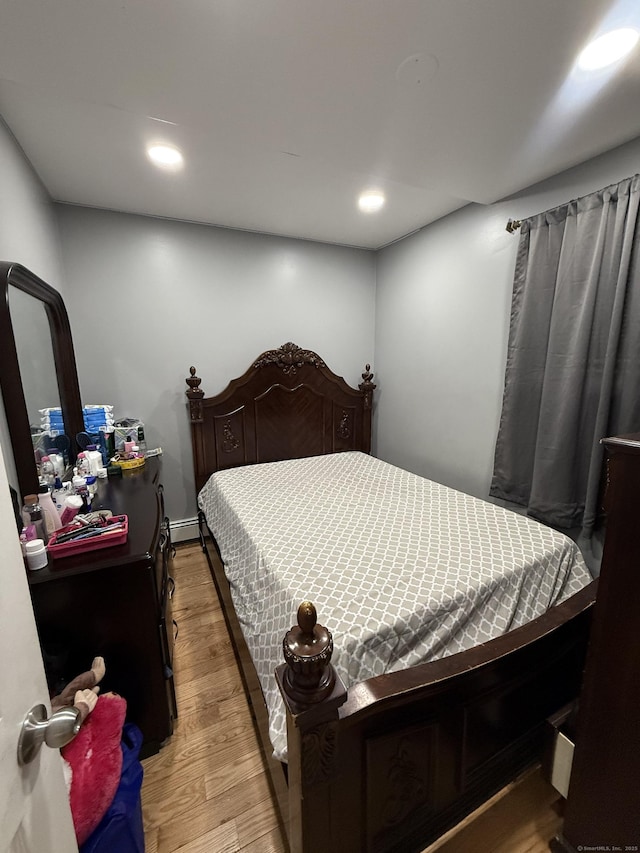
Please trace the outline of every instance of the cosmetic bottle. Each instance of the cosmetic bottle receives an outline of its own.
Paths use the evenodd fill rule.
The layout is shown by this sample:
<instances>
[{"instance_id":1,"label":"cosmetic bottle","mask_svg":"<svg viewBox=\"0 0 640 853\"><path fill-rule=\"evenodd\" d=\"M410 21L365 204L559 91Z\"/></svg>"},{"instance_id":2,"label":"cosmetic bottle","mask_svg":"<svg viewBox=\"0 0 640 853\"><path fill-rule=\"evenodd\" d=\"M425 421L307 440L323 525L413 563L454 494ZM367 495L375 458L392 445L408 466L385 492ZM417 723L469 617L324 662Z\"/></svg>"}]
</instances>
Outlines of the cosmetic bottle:
<instances>
[{"instance_id":1,"label":"cosmetic bottle","mask_svg":"<svg viewBox=\"0 0 640 853\"><path fill-rule=\"evenodd\" d=\"M42 457L40 479L49 489L53 489L55 482L55 470L54 465L49 456L46 455Z\"/></svg>"},{"instance_id":2,"label":"cosmetic bottle","mask_svg":"<svg viewBox=\"0 0 640 853\"><path fill-rule=\"evenodd\" d=\"M94 498L97 492L97 477L92 474L85 478L87 489L91 500Z\"/></svg>"},{"instance_id":3,"label":"cosmetic bottle","mask_svg":"<svg viewBox=\"0 0 640 853\"><path fill-rule=\"evenodd\" d=\"M57 452L56 448L51 448L46 451L49 459L53 465L55 476L61 480L63 478L65 471L65 466L63 456Z\"/></svg>"},{"instance_id":4,"label":"cosmetic bottle","mask_svg":"<svg viewBox=\"0 0 640 853\"><path fill-rule=\"evenodd\" d=\"M82 509L83 501L79 495L68 495L65 500L65 505L62 513L61 520L64 525L68 524L78 513Z\"/></svg>"},{"instance_id":5,"label":"cosmetic bottle","mask_svg":"<svg viewBox=\"0 0 640 853\"><path fill-rule=\"evenodd\" d=\"M82 477L86 477L90 472L90 468L88 460L84 451L78 453L76 461L77 470L77 474Z\"/></svg>"},{"instance_id":6,"label":"cosmetic bottle","mask_svg":"<svg viewBox=\"0 0 640 853\"><path fill-rule=\"evenodd\" d=\"M48 538L44 521L42 509L38 501L38 496L33 494L24 496L24 503L21 513L23 521L25 527L34 526L37 538L42 540L46 543Z\"/></svg>"},{"instance_id":7,"label":"cosmetic bottle","mask_svg":"<svg viewBox=\"0 0 640 853\"><path fill-rule=\"evenodd\" d=\"M52 499L58 513L61 517L64 509L65 498L71 494L72 485L69 481L63 484L56 480L56 487L52 492Z\"/></svg>"},{"instance_id":8,"label":"cosmetic bottle","mask_svg":"<svg viewBox=\"0 0 640 853\"><path fill-rule=\"evenodd\" d=\"M89 467L89 473L95 477L97 474L98 468L102 467L103 460L101 452L98 450L96 445L88 445L84 451Z\"/></svg>"},{"instance_id":9,"label":"cosmetic bottle","mask_svg":"<svg viewBox=\"0 0 640 853\"><path fill-rule=\"evenodd\" d=\"M115 455L115 434L113 429L101 429L99 435L99 446L102 456L102 463L105 468L109 466L110 461Z\"/></svg>"},{"instance_id":10,"label":"cosmetic bottle","mask_svg":"<svg viewBox=\"0 0 640 853\"><path fill-rule=\"evenodd\" d=\"M141 424L137 429L137 438L136 442L138 446L139 450L139 455L145 456L147 447L144 430L144 428Z\"/></svg>"},{"instance_id":11,"label":"cosmetic bottle","mask_svg":"<svg viewBox=\"0 0 640 853\"><path fill-rule=\"evenodd\" d=\"M60 516L53 501L51 493L46 485L41 485L39 491L38 501L42 510L44 523L48 539L52 536L54 532L62 526Z\"/></svg>"}]
</instances>

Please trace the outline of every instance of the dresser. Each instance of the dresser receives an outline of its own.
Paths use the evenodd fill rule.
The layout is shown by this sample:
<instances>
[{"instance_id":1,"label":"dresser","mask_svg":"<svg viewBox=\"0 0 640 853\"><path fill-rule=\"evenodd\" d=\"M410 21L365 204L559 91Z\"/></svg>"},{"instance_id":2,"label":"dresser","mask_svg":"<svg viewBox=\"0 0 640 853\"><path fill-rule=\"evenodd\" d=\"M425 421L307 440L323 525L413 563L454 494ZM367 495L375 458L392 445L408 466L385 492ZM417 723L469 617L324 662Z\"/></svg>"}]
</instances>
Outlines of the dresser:
<instances>
[{"instance_id":1,"label":"dresser","mask_svg":"<svg viewBox=\"0 0 640 853\"><path fill-rule=\"evenodd\" d=\"M640 437L640 433L604 439L608 456L605 507L607 514L607 530L582 690L579 702L572 769L562 831L550 847L558 853L574 853L585 850L638 851L640 846L640 655L638 624L640 601L640 538L637 531L640 514Z\"/></svg>"},{"instance_id":2,"label":"dresser","mask_svg":"<svg viewBox=\"0 0 640 853\"><path fill-rule=\"evenodd\" d=\"M50 558L46 568L28 573L31 595L50 688L56 689L90 667L94 657L100 655L105 659L106 673L100 685L101 692L114 691L127 700L127 719L139 726L143 734L142 757L155 753L171 734L177 711L173 673L173 652L177 629L171 608L174 585L172 574L172 549L168 519L165 514L160 459L152 456L142 469L124 473L122 477L100 480L92 509L108 508L116 515L127 514L129 527L127 543L63 558Z\"/></svg>"}]
</instances>

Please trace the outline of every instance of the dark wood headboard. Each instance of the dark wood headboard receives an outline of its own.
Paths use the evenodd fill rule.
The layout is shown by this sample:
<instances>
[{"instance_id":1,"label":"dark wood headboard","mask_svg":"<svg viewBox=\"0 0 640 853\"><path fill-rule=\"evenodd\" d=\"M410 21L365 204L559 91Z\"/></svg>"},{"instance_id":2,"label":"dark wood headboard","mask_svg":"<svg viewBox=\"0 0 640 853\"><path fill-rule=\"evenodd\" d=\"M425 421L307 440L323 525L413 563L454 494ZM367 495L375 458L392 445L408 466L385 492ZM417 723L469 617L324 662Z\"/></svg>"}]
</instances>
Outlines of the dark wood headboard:
<instances>
[{"instance_id":1,"label":"dark wood headboard","mask_svg":"<svg viewBox=\"0 0 640 853\"><path fill-rule=\"evenodd\" d=\"M370 452L372 400L375 387L368 363L357 390L348 385L343 378L332 372L319 355L289 342L277 349L263 352L242 376L231 381L225 390L215 396L206 398L194 366L187 380L196 491L200 490L210 475L215 471L255 463L276 461L350 450Z\"/></svg>"}]
</instances>

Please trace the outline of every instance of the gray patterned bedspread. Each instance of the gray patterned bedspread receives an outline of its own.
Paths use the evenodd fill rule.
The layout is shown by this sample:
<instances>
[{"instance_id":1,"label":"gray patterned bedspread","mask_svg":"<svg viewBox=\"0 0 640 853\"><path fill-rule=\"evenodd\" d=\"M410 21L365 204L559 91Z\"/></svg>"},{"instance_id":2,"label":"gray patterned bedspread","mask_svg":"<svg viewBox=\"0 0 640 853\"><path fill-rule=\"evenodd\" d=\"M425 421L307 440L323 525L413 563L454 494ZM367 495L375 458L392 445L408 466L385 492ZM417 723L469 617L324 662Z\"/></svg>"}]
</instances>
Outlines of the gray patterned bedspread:
<instances>
[{"instance_id":1,"label":"gray patterned bedspread","mask_svg":"<svg viewBox=\"0 0 640 853\"><path fill-rule=\"evenodd\" d=\"M366 678L459 652L522 625L585 586L592 579L576 546L569 538L530 519L407 472L362 453L351 452L235 468L212 475L197 499L221 550L235 608L260 679L270 716L270 733L275 756L286 761L286 727L284 709L273 672L282 659L282 639L293 623L299 603L308 598L316 605L319 621L333 632L335 648L333 662L347 686Z\"/></svg>"}]
</instances>

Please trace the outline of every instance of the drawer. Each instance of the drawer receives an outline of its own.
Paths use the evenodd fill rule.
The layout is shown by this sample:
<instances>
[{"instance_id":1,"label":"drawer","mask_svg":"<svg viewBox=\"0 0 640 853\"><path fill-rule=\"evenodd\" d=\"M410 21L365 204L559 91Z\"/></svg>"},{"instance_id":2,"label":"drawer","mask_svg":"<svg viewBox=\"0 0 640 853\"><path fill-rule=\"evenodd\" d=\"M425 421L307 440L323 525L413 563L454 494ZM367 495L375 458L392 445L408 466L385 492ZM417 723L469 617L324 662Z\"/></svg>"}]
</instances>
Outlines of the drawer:
<instances>
[{"instance_id":1,"label":"drawer","mask_svg":"<svg viewBox=\"0 0 640 853\"><path fill-rule=\"evenodd\" d=\"M164 657L169 666L172 667L173 663L174 644L177 637L177 624L173 618L172 598L175 587L175 582L172 576L168 576L165 588L165 594L161 614L161 622L166 635L164 642Z\"/></svg>"}]
</instances>

